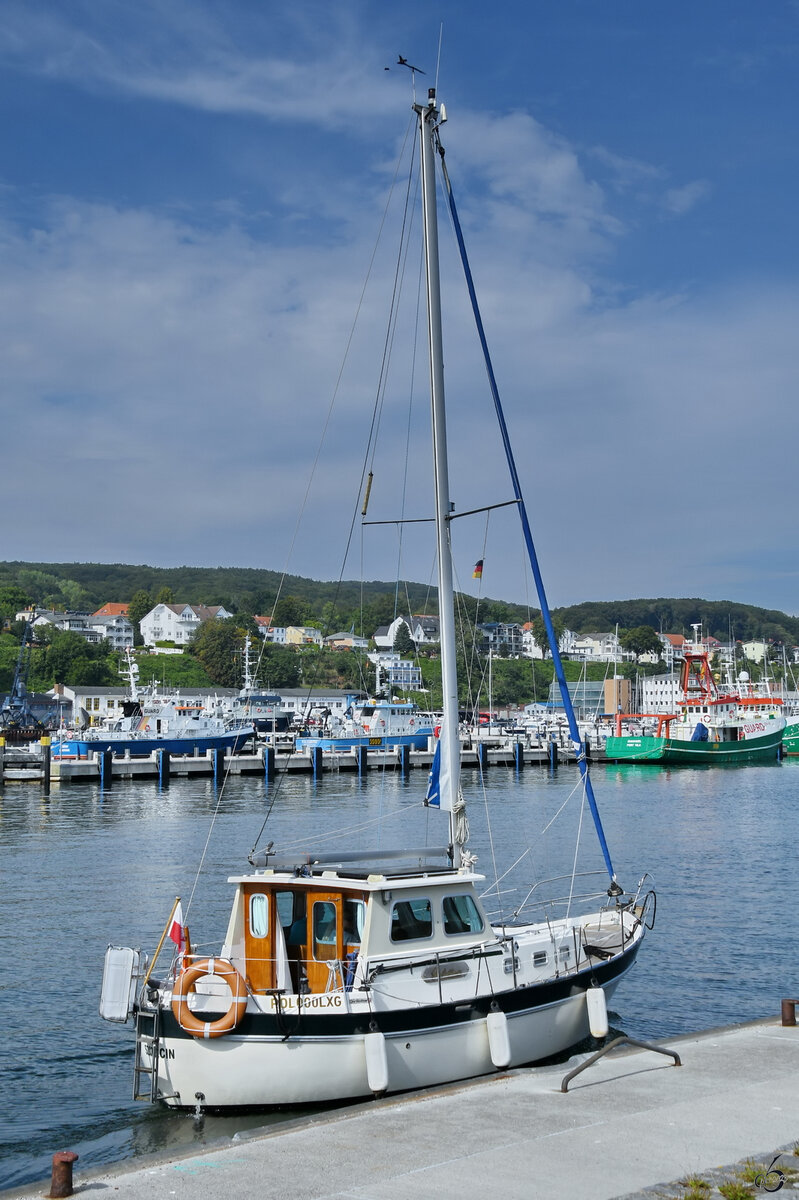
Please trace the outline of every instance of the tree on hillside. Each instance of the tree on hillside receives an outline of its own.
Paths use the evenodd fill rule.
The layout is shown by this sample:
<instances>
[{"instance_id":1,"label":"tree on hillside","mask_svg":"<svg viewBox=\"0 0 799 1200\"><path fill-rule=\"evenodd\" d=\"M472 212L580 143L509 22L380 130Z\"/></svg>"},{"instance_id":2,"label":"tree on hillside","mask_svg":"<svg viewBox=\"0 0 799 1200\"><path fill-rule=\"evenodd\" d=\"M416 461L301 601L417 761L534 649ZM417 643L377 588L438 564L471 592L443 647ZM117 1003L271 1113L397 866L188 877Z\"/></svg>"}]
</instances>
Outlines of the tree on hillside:
<instances>
[{"instance_id":1,"label":"tree on hillside","mask_svg":"<svg viewBox=\"0 0 799 1200\"><path fill-rule=\"evenodd\" d=\"M660 657L663 650L663 646L657 633L650 625L641 625L634 628L620 631L619 636L619 642L623 650L634 653L638 659L642 654L655 653Z\"/></svg>"},{"instance_id":2,"label":"tree on hillside","mask_svg":"<svg viewBox=\"0 0 799 1200\"><path fill-rule=\"evenodd\" d=\"M171 604L175 603L175 599L173 589L169 586L163 586L158 592L155 598L155 604Z\"/></svg>"},{"instance_id":3,"label":"tree on hillside","mask_svg":"<svg viewBox=\"0 0 799 1200\"><path fill-rule=\"evenodd\" d=\"M270 689L278 689L282 687L299 687L301 682L301 658L293 649L272 644L265 645L259 676L263 678Z\"/></svg>"},{"instance_id":4,"label":"tree on hillside","mask_svg":"<svg viewBox=\"0 0 799 1200\"><path fill-rule=\"evenodd\" d=\"M20 647L19 641L10 634L1 634L0 639L0 694L5 694L10 691L13 683L16 666L18 660Z\"/></svg>"},{"instance_id":5,"label":"tree on hillside","mask_svg":"<svg viewBox=\"0 0 799 1200\"><path fill-rule=\"evenodd\" d=\"M0 620L14 621L17 613L29 608L33 602L29 594L17 586L5 586L0 588Z\"/></svg>"},{"instance_id":6,"label":"tree on hillside","mask_svg":"<svg viewBox=\"0 0 799 1200\"><path fill-rule=\"evenodd\" d=\"M30 690L47 690L57 683L72 685L114 686L120 682L107 642L91 644L77 633L59 630L53 627L37 627L37 637L46 644L33 652L31 673L28 681Z\"/></svg>"},{"instance_id":7,"label":"tree on hillside","mask_svg":"<svg viewBox=\"0 0 799 1200\"><path fill-rule=\"evenodd\" d=\"M226 687L235 687L240 685L242 680L242 650L245 637L249 629L244 627L235 617L228 619L209 619L199 626L194 635L188 649L190 654L197 658L213 683Z\"/></svg>"},{"instance_id":8,"label":"tree on hillside","mask_svg":"<svg viewBox=\"0 0 799 1200\"><path fill-rule=\"evenodd\" d=\"M415 644L412 638L407 624L403 620L398 626L393 643L393 650L403 656L413 655L415 648Z\"/></svg>"},{"instance_id":9,"label":"tree on hillside","mask_svg":"<svg viewBox=\"0 0 799 1200\"><path fill-rule=\"evenodd\" d=\"M296 596L288 595L275 603L272 623L275 627L304 626L311 615L311 609L306 601Z\"/></svg>"},{"instance_id":10,"label":"tree on hillside","mask_svg":"<svg viewBox=\"0 0 799 1200\"><path fill-rule=\"evenodd\" d=\"M396 615L396 603L394 593L374 596L362 609L360 618L356 623L356 630L362 630L365 636L371 636L377 628L391 623Z\"/></svg>"},{"instance_id":11,"label":"tree on hillside","mask_svg":"<svg viewBox=\"0 0 799 1200\"><path fill-rule=\"evenodd\" d=\"M150 592L140 589L135 592L128 605L128 618L134 626L134 632L139 634L139 622L154 606L153 600Z\"/></svg>"},{"instance_id":12,"label":"tree on hillside","mask_svg":"<svg viewBox=\"0 0 799 1200\"><path fill-rule=\"evenodd\" d=\"M551 657L551 650L544 620L541 613L535 613L531 619L532 632L537 645L542 649L545 657ZM565 628L564 622L557 616L551 615L552 624L556 639L559 642Z\"/></svg>"}]
</instances>

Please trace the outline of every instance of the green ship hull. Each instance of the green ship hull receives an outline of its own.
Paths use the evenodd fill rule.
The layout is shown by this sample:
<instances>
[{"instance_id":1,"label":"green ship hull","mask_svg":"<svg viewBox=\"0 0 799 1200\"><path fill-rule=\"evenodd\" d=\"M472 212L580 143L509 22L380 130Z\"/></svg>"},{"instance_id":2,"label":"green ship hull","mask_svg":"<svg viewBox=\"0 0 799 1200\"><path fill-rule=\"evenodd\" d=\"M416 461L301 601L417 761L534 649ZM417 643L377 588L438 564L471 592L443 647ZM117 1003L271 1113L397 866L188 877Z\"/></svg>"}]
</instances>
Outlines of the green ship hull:
<instances>
[{"instance_id":1,"label":"green ship hull","mask_svg":"<svg viewBox=\"0 0 799 1200\"><path fill-rule=\"evenodd\" d=\"M799 755L799 723L793 723L786 726L783 735L783 753L786 755Z\"/></svg>"},{"instance_id":2,"label":"green ship hull","mask_svg":"<svg viewBox=\"0 0 799 1200\"><path fill-rule=\"evenodd\" d=\"M607 739L605 752L607 761L644 763L648 762L671 765L722 765L747 763L777 759L783 739L783 730L779 729L759 737L732 741L713 741L701 742L667 737L645 736L612 736ZM792 752L799 754L799 725L796 729L796 749Z\"/></svg>"}]
</instances>

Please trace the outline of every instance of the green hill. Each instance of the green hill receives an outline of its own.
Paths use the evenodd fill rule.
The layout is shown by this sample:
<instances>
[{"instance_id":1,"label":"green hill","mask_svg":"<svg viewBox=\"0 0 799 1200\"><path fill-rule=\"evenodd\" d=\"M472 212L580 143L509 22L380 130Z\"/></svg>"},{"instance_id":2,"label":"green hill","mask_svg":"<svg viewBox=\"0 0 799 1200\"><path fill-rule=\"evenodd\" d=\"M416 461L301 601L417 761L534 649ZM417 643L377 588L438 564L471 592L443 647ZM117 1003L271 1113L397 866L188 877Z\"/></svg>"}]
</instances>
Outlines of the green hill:
<instances>
[{"instance_id":1,"label":"green hill","mask_svg":"<svg viewBox=\"0 0 799 1200\"><path fill-rule=\"evenodd\" d=\"M154 601L167 588L176 602L220 604L234 612L270 614L282 579L278 572L255 568L182 566L162 568L143 565L84 563L36 563L0 562L0 589L19 589L32 602L61 609L93 610L110 601L130 601L136 592L146 591ZM791 645L799 644L799 619L779 611L728 601L710 601L699 598L659 598L603 602L589 601L554 611L557 622L579 633L650 625L658 631L691 634L691 625L701 621L703 632L723 640L769 639ZM374 627L391 620L395 612L409 607L413 613L436 613L436 591L423 583L404 582L400 585L382 581L324 582L298 576L284 577L280 597L300 620L322 624L373 632ZM484 621L526 621L533 614L523 606L489 598L477 600L465 595L459 599L467 616Z\"/></svg>"}]
</instances>

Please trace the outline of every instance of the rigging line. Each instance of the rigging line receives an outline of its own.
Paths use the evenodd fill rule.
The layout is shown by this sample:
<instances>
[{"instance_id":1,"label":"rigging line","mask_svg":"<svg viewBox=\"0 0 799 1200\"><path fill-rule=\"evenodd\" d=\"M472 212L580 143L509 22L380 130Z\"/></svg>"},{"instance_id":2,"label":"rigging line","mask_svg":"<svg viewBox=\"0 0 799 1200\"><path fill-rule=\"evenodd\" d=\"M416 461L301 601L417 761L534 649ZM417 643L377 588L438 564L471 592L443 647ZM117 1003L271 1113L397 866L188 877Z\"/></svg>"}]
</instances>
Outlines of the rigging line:
<instances>
[{"instance_id":1,"label":"rigging line","mask_svg":"<svg viewBox=\"0 0 799 1200\"><path fill-rule=\"evenodd\" d=\"M345 367L349 358L356 329L364 303L368 285L370 281L383 231L385 226L401 163L411 131L415 131L416 120L414 116L409 121L383 211L378 231L345 347L332 395L325 418L300 509L290 543L278 590L278 599L284 585L313 483L340 388ZM415 149L415 137L411 143Z\"/></svg>"},{"instance_id":2,"label":"rigging line","mask_svg":"<svg viewBox=\"0 0 799 1200\"><path fill-rule=\"evenodd\" d=\"M420 248L420 257L417 278L416 308L414 322L414 333L412 350L406 426L405 451L401 497L401 511L403 518L406 510L413 408L413 400L415 388L417 354L418 350L420 317L423 292L424 270L424 259L423 248ZM398 550L397 577L399 581L403 542L401 524L398 530ZM395 593L395 619L397 614L398 589Z\"/></svg>"},{"instance_id":3,"label":"rigging line","mask_svg":"<svg viewBox=\"0 0 799 1200\"><path fill-rule=\"evenodd\" d=\"M415 140L412 147L411 159L406 188L400 237L391 298L376 393L376 403L367 446L371 448L371 466L373 466L377 443L377 438L385 397L390 359L399 316L399 298L401 294L410 247L410 232L413 216L413 209L410 204L411 188L414 177Z\"/></svg>"},{"instance_id":4,"label":"rigging line","mask_svg":"<svg viewBox=\"0 0 799 1200\"><path fill-rule=\"evenodd\" d=\"M400 167L411 130L415 128L415 116L409 122L397 162L375 242L338 373L300 509L291 540L273 611L288 573L288 565L291 560L325 441L362 308L397 181ZM379 394L375 400L364 462L354 509L340 570L332 602L334 607L337 603L356 522L367 469L368 450L373 438L377 408L379 401ZM283 779L279 779L255 841L256 847L274 810ZM310 703L312 691L322 663L317 661L307 692L307 703ZM415 150L415 138L412 142L411 171ZM407 187L405 213L407 213ZM403 232L405 228L405 216L403 222ZM400 246L399 259L403 251Z\"/></svg>"},{"instance_id":5,"label":"rigging line","mask_svg":"<svg viewBox=\"0 0 799 1200\"><path fill-rule=\"evenodd\" d=\"M444 151L439 140L438 148L445 189L478 334L482 349L488 378L514 492L519 501L519 511L524 538L549 639L553 662L569 724L570 733L577 755L580 773L585 782L586 794L607 870L611 880L611 892L619 895L621 890L616 877L595 798L583 742L578 729L543 583L515 460L500 398L464 241L463 235L444 158Z\"/></svg>"},{"instance_id":6,"label":"rigging line","mask_svg":"<svg viewBox=\"0 0 799 1200\"><path fill-rule=\"evenodd\" d=\"M566 916L570 916L577 871L577 863L579 851L580 839L585 809L585 789L583 789L583 800L580 806L580 810L573 862L569 893L566 909Z\"/></svg>"},{"instance_id":7,"label":"rigging line","mask_svg":"<svg viewBox=\"0 0 799 1200\"><path fill-rule=\"evenodd\" d=\"M413 172L413 150L409 175L409 185L406 191L406 201L403 214L402 231L395 272L394 284L378 385L375 397L358 491L353 509L349 532L346 540L337 587L336 596L341 585L360 509L361 499L369 465L370 454L373 459L382 401L385 375L392 336L392 325L396 320L396 311L398 288L402 278L403 248L407 243L406 239L408 215L408 193Z\"/></svg>"},{"instance_id":8,"label":"rigging line","mask_svg":"<svg viewBox=\"0 0 799 1200\"><path fill-rule=\"evenodd\" d=\"M495 891L499 897L499 886L504 879L524 860L524 858L532 853L531 847L528 846L517 859L516 861L511 864L503 874L495 878L495 881L481 893L481 899L489 896Z\"/></svg>"},{"instance_id":9,"label":"rigging line","mask_svg":"<svg viewBox=\"0 0 799 1200\"><path fill-rule=\"evenodd\" d=\"M443 35L443 20L440 25L438 49L436 62L435 81L435 94L438 95L439 77L442 53Z\"/></svg>"}]
</instances>

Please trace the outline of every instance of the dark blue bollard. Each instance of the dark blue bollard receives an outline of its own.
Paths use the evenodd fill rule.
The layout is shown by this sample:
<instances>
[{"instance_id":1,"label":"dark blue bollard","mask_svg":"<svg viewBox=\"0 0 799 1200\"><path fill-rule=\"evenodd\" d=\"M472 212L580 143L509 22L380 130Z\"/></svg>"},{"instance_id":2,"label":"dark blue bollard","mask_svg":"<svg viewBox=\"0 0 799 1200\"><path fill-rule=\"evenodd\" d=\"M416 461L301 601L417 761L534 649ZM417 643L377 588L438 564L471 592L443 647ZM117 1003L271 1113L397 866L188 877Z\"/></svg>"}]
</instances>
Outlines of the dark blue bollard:
<instances>
[{"instance_id":1,"label":"dark blue bollard","mask_svg":"<svg viewBox=\"0 0 799 1200\"><path fill-rule=\"evenodd\" d=\"M112 753L109 748L100 752L99 760L100 772L100 784L103 789L110 787L112 782Z\"/></svg>"},{"instance_id":2,"label":"dark blue bollard","mask_svg":"<svg viewBox=\"0 0 799 1200\"><path fill-rule=\"evenodd\" d=\"M270 781L274 779L275 773L275 751L273 746L266 746L264 749L264 768L266 779Z\"/></svg>"},{"instance_id":3,"label":"dark blue bollard","mask_svg":"<svg viewBox=\"0 0 799 1200\"><path fill-rule=\"evenodd\" d=\"M224 772L224 749L220 747L213 748L213 775L215 784L218 784L220 777L222 777Z\"/></svg>"},{"instance_id":4,"label":"dark blue bollard","mask_svg":"<svg viewBox=\"0 0 799 1200\"><path fill-rule=\"evenodd\" d=\"M163 748L156 749L156 759L159 788L168 784L170 775L170 756L169 751Z\"/></svg>"}]
</instances>

